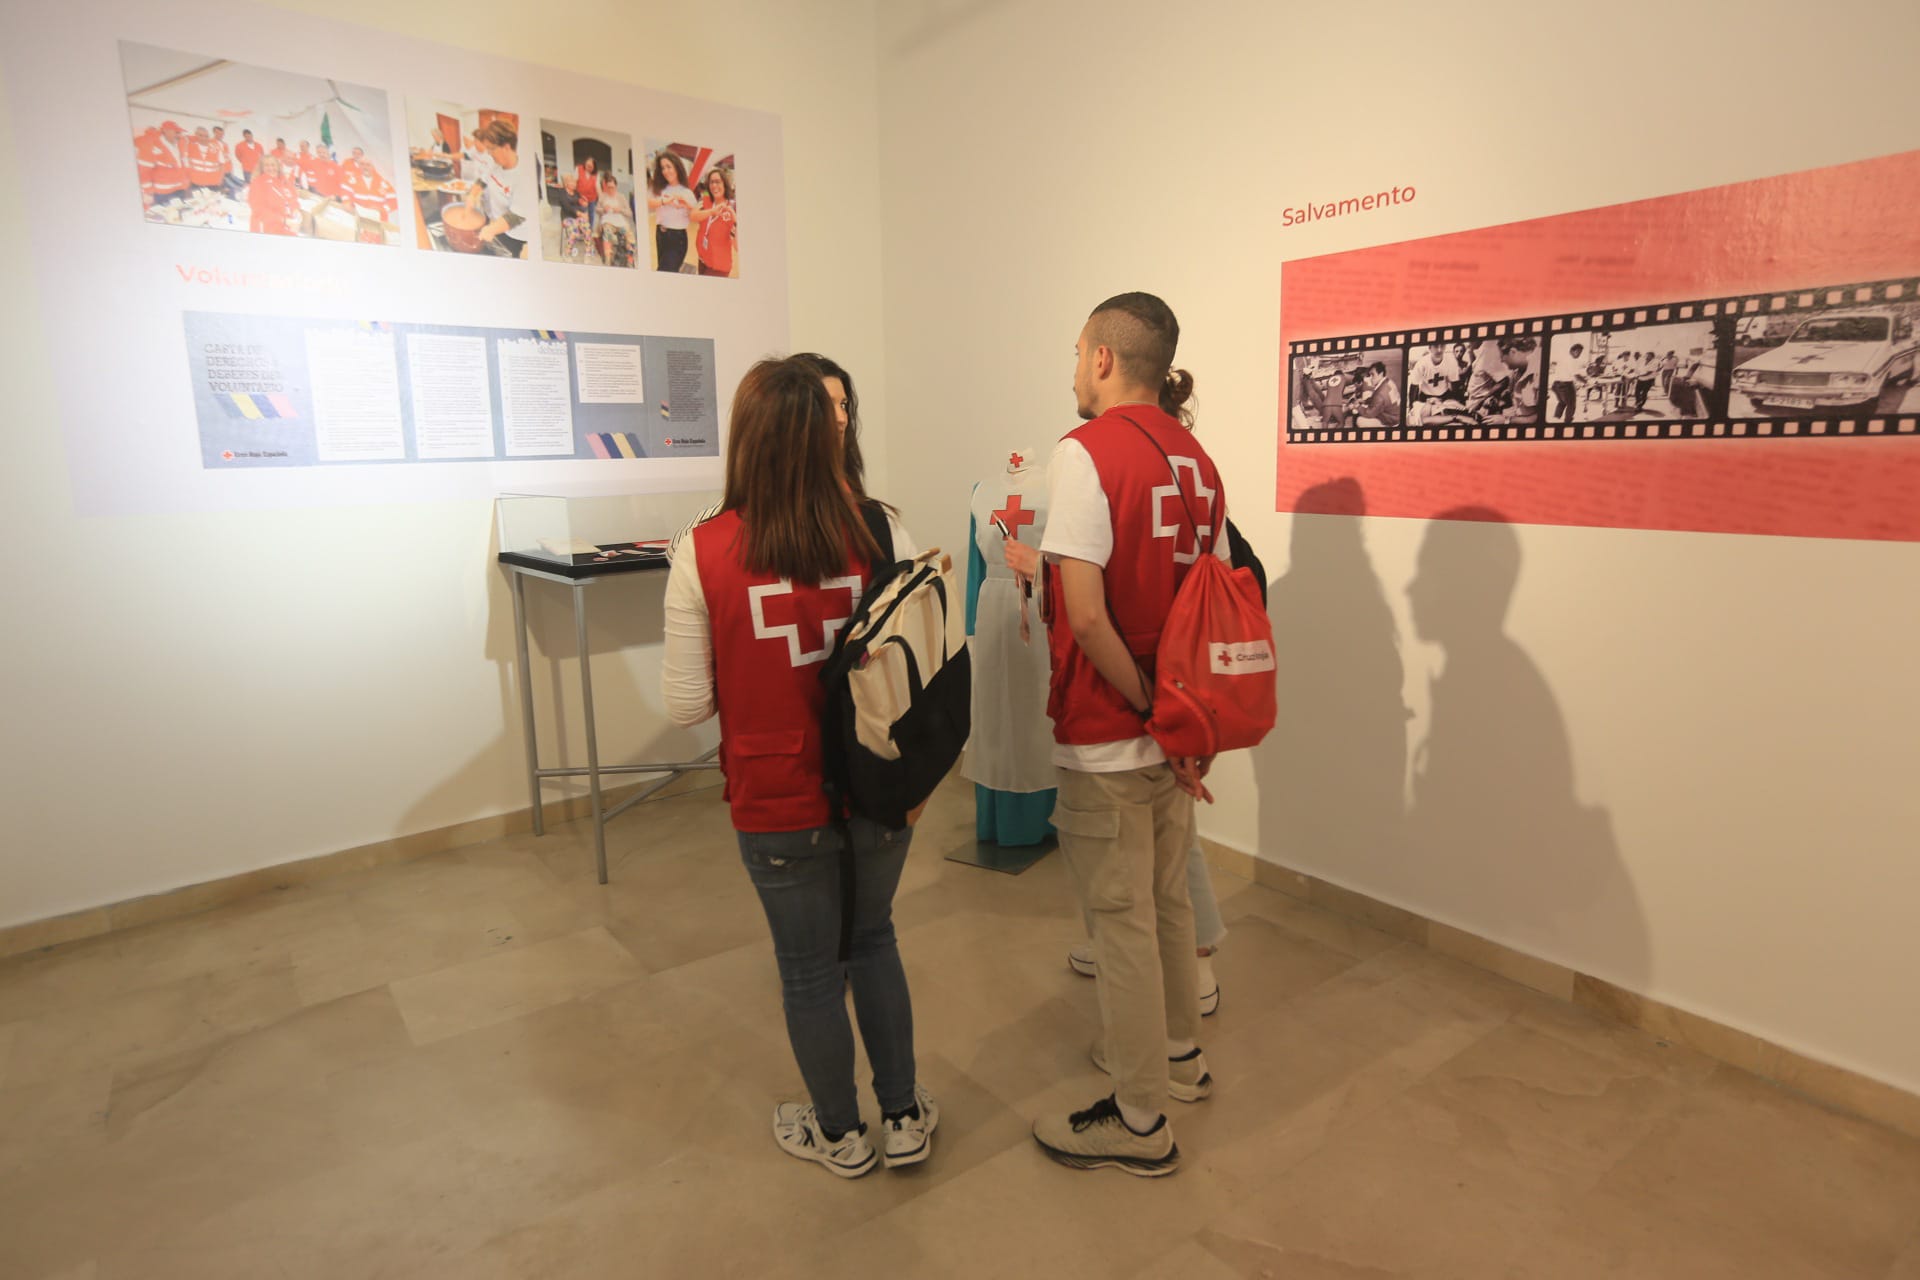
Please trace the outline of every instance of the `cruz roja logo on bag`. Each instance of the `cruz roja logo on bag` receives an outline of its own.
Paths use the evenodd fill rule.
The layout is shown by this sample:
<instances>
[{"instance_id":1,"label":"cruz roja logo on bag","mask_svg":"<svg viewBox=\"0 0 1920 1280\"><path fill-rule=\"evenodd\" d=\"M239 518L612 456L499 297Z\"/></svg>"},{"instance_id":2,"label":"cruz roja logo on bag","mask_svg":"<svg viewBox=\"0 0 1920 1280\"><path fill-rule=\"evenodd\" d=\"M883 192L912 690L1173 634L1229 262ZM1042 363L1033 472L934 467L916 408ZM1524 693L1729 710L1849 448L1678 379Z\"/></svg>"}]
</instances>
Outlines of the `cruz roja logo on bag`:
<instances>
[{"instance_id":1,"label":"cruz roja logo on bag","mask_svg":"<svg viewBox=\"0 0 1920 1280\"><path fill-rule=\"evenodd\" d=\"M1217 674L1236 675L1275 670L1275 657L1270 643L1264 640L1246 642L1228 643L1215 643L1210 648L1210 663L1212 671Z\"/></svg>"}]
</instances>

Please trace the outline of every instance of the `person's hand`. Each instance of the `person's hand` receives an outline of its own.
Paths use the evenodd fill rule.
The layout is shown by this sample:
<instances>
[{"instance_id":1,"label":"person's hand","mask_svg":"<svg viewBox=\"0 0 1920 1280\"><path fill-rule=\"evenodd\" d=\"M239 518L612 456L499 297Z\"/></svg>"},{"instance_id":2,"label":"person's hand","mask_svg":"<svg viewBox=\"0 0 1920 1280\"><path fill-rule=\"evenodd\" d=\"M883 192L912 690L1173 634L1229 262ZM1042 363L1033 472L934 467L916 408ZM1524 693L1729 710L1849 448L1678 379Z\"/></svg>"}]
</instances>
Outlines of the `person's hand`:
<instances>
[{"instance_id":1,"label":"person's hand","mask_svg":"<svg viewBox=\"0 0 1920 1280\"><path fill-rule=\"evenodd\" d=\"M1023 585L1032 581L1037 572L1040 559L1038 549L1013 539L1007 539L1004 543L1005 556L1009 566Z\"/></svg>"},{"instance_id":2,"label":"person's hand","mask_svg":"<svg viewBox=\"0 0 1920 1280\"><path fill-rule=\"evenodd\" d=\"M1213 798L1203 781L1212 764L1212 757L1169 757L1168 761L1180 789L1198 800L1213 804Z\"/></svg>"},{"instance_id":3,"label":"person's hand","mask_svg":"<svg viewBox=\"0 0 1920 1280\"><path fill-rule=\"evenodd\" d=\"M906 814L906 822L908 827L914 827L924 813L930 802L930 796L928 801L924 801Z\"/></svg>"},{"instance_id":4,"label":"person's hand","mask_svg":"<svg viewBox=\"0 0 1920 1280\"><path fill-rule=\"evenodd\" d=\"M495 224L490 223L480 230L477 237L483 242L492 242L500 233L500 228Z\"/></svg>"}]
</instances>

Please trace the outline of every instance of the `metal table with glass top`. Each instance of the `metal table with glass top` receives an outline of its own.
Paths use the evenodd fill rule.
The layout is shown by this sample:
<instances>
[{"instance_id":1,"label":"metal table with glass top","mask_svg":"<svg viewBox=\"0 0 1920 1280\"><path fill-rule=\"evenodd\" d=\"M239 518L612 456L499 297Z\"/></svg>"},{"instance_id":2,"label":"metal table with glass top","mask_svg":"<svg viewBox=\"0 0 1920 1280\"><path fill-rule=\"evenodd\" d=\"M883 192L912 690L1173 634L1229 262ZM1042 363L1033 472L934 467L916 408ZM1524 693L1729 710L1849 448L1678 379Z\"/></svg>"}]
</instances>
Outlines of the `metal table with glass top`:
<instances>
[{"instance_id":1,"label":"metal table with glass top","mask_svg":"<svg viewBox=\"0 0 1920 1280\"><path fill-rule=\"evenodd\" d=\"M608 883L605 824L687 773L718 769L717 747L695 760L601 765L597 738L588 631L587 594L590 587L605 580L667 569L665 554L563 555L526 550L499 552L497 561L508 573L512 588L517 672L533 833L544 836L542 782L552 779L585 777L588 781L598 882ZM526 587L529 580L562 585L571 593L578 654L587 762L585 766L541 767L539 760L529 652ZM609 808L604 801L603 777L664 774ZM643 544L624 543L629 549Z\"/></svg>"}]
</instances>

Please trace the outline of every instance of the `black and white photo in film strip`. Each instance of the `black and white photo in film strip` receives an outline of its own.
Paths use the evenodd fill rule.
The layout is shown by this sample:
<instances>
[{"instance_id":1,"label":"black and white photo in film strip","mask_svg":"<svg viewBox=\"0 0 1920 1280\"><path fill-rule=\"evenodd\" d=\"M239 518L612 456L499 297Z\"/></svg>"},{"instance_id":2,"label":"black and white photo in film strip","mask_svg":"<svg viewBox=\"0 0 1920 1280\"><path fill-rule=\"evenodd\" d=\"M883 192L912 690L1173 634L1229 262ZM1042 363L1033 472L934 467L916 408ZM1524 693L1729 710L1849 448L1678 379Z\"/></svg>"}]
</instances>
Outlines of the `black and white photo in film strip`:
<instances>
[{"instance_id":1,"label":"black and white photo in film strip","mask_svg":"<svg viewBox=\"0 0 1920 1280\"><path fill-rule=\"evenodd\" d=\"M1288 440L1300 443L1741 438L1766 439L1920 433L1920 389L1914 382L1920 355L1920 278L1875 283L1293 342ZM1406 379L1389 395L1381 382L1403 366Z\"/></svg>"},{"instance_id":2,"label":"black and white photo in film strip","mask_svg":"<svg viewBox=\"0 0 1920 1280\"><path fill-rule=\"evenodd\" d=\"M1405 405L1401 389L1405 356L1401 349L1357 347L1351 350L1295 357L1291 363L1292 403L1301 422L1311 424L1311 429L1375 432L1403 426Z\"/></svg>"}]
</instances>

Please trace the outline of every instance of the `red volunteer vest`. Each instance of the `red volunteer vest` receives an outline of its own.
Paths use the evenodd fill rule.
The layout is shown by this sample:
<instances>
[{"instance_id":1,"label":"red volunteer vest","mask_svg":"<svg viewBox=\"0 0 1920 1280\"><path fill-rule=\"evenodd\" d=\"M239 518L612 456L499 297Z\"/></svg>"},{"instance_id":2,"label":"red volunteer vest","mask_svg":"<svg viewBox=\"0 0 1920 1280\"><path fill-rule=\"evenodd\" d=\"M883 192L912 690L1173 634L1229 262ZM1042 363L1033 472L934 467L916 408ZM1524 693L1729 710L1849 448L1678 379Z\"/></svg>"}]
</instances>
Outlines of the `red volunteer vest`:
<instances>
[{"instance_id":1,"label":"red volunteer vest","mask_svg":"<svg viewBox=\"0 0 1920 1280\"><path fill-rule=\"evenodd\" d=\"M218 185L220 175L218 145L210 140L188 139L184 145L186 164L190 177L195 185L204 186Z\"/></svg>"},{"instance_id":2,"label":"red volunteer vest","mask_svg":"<svg viewBox=\"0 0 1920 1280\"><path fill-rule=\"evenodd\" d=\"M169 195L184 189L188 184L185 167L179 151L157 128L149 128L136 138L137 162L142 189L149 195Z\"/></svg>"},{"instance_id":3,"label":"red volunteer vest","mask_svg":"<svg viewBox=\"0 0 1920 1280\"><path fill-rule=\"evenodd\" d=\"M1117 629L1151 684L1160 634L1187 569L1202 554L1212 554L1219 522L1221 485L1214 464L1191 432L1156 407L1128 405L1115 408L1067 435L1090 454L1107 499L1113 531L1113 550L1105 571L1107 594ZM1145 734L1143 719L1083 653L1072 635L1057 571L1047 573L1048 632L1052 663L1048 709L1060 745L1088 745L1131 740ZM1178 471L1202 539L1198 546L1167 465L1169 457ZM1150 432L1166 459L1128 419Z\"/></svg>"},{"instance_id":4,"label":"red volunteer vest","mask_svg":"<svg viewBox=\"0 0 1920 1280\"><path fill-rule=\"evenodd\" d=\"M840 632L857 607L872 571L851 552L844 572L810 588L774 576L749 572L741 563L736 543L743 529L739 512L728 510L695 528L692 539L709 618L721 735L720 756L734 828L749 832L797 831L822 826L834 820L825 791L822 720L826 693L818 675Z\"/></svg>"}]
</instances>

